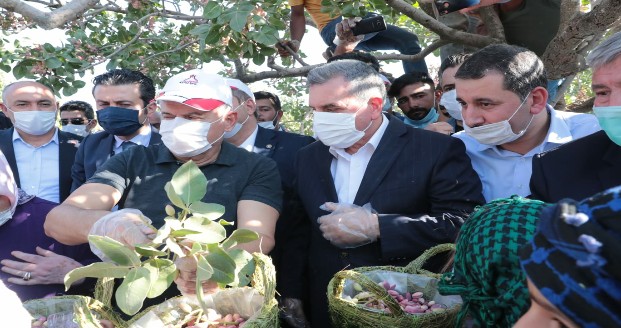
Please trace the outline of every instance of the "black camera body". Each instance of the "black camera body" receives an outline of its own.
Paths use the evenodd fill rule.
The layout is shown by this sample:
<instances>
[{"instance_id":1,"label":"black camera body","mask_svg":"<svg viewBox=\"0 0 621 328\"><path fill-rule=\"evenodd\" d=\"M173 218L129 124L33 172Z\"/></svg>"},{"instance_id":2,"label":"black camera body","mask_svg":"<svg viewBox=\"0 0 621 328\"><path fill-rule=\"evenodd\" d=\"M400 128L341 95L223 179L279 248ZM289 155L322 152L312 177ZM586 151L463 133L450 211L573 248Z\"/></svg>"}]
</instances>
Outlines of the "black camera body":
<instances>
[{"instance_id":1,"label":"black camera body","mask_svg":"<svg viewBox=\"0 0 621 328\"><path fill-rule=\"evenodd\" d=\"M385 22L383 16L379 15L360 20L352 29L353 35L360 35L365 34L382 31L388 29Z\"/></svg>"}]
</instances>

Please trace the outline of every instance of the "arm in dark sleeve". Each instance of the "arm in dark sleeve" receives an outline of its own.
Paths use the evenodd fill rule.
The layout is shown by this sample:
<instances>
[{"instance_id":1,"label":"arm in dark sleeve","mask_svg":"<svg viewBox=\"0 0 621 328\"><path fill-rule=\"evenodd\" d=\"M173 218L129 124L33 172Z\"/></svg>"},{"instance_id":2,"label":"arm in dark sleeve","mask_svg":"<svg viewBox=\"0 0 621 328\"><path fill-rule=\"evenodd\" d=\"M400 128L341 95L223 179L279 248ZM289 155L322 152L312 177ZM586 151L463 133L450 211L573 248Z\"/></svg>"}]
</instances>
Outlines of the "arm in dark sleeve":
<instances>
[{"instance_id":1,"label":"arm in dark sleeve","mask_svg":"<svg viewBox=\"0 0 621 328\"><path fill-rule=\"evenodd\" d=\"M405 214L378 214L379 219L381 251L384 259L411 258L419 255L425 250L438 244L454 242L461 226L466 218L477 206L485 203L482 193L482 188L480 180L473 168L462 141L455 138L438 157L432 170L428 188L428 197L431 203L431 212L417 215Z\"/></svg>"},{"instance_id":2,"label":"arm in dark sleeve","mask_svg":"<svg viewBox=\"0 0 621 328\"><path fill-rule=\"evenodd\" d=\"M530 198L545 201L547 201L547 185L545 175L543 171L543 168L540 155L535 155L532 161L532 173L530 183L530 189L531 193Z\"/></svg>"},{"instance_id":3,"label":"arm in dark sleeve","mask_svg":"<svg viewBox=\"0 0 621 328\"><path fill-rule=\"evenodd\" d=\"M282 214L282 192L281 181L276 164L272 159L258 155L259 160L255 166L254 165L253 171L246 187L245 187L239 200L251 200L260 202L270 206Z\"/></svg>"},{"instance_id":4,"label":"arm in dark sleeve","mask_svg":"<svg viewBox=\"0 0 621 328\"><path fill-rule=\"evenodd\" d=\"M83 184L84 184L86 180L84 164L85 158L84 152L86 147L84 146L85 142L83 141L81 145L79 146L75 156L75 159L71 171L72 181L71 192L75 191L78 188Z\"/></svg>"}]
</instances>

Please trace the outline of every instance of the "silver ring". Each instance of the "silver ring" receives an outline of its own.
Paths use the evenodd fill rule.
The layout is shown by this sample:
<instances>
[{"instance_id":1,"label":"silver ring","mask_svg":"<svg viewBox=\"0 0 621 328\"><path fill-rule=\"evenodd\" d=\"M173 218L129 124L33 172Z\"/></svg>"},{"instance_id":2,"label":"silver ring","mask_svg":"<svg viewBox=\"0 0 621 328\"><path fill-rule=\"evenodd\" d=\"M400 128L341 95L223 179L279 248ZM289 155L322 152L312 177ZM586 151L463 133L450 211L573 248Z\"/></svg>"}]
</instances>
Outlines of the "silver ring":
<instances>
[{"instance_id":1,"label":"silver ring","mask_svg":"<svg viewBox=\"0 0 621 328\"><path fill-rule=\"evenodd\" d=\"M26 281L30 280L31 278L31 274L32 276L31 272L25 272L22 277L23 280Z\"/></svg>"}]
</instances>

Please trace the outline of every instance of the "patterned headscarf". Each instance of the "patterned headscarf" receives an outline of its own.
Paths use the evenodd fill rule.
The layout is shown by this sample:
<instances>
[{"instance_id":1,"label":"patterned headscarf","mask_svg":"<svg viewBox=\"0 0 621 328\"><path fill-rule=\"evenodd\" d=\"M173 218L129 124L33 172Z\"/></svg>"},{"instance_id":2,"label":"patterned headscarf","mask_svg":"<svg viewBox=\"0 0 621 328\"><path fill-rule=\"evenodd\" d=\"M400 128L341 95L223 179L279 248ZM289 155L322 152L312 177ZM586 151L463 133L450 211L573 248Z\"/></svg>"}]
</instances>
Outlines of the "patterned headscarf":
<instances>
[{"instance_id":1,"label":"patterned headscarf","mask_svg":"<svg viewBox=\"0 0 621 328\"><path fill-rule=\"evenodd\" d=\"M457 241L453 272L445 274L439 285L440 294L450 295L459 294L464 302L456 326L461 327L461 322L466 315L470 315L481 327L512 327L529 308L530 302L525 275L521 272L518 254L519 249L530 240L536 229L536 224L541 210L548 205L539 201L514 196L507 199L498 199L476 209L466 221L462 227Z\"/></svg>"},{"instance_id":2,"label":"patterned headscarf","mask_svg":"<svg viewBox=\"0 0 621 328\"><path fill-rule=\"evenodd\" d=\"M579 326L584 327L621 327L621 185L579 202L564 200L543 212L534 239L520 251L521 264L528 277L545 298Z\"/></svg>"}]
</instances>

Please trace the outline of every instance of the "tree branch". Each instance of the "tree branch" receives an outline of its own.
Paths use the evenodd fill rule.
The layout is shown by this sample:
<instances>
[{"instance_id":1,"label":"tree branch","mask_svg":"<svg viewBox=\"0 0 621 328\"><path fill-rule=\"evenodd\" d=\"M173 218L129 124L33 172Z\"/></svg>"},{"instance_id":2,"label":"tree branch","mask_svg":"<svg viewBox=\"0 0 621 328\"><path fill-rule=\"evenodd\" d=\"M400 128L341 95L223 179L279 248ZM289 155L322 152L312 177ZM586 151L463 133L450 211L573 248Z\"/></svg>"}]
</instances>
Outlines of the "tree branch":
<instances>
[{"instance_id":1,"label":"tree branch","mask_svg":"<svg viewBox=\"0 0 621 328\"><path fill-rule=\"evenodd\" d=\"M486 27L490 37L494 38L502 42L506 42L506 39L504 31L504 27L496 11L493 6L485 6L478 10L481 18Z\"/></svg>"},{"instance_id":2,"label":"tree branch","mask_svg":"<svg viewBox=\"0 0 621 328\"><path fill-rule=\"evenodd\" d=\"M99 2L99 0L74 0L59 8L55 9L50 12L44 12L20 0L0 0L0 7L19 14L33 21L41 28L48 30L60 27L69 21L78 17Z\"/></svg>"},{"instance_id":3,"label":"tree branch","mask_svg":"<svg viewBox=\"0 0 621 328\"><path fill-rule=\"evenodd\" d=\"M246 74L246 69L243 64L241 60L238 58L237 58L233 60L236 72L236 78L240 80L242 76L243 78Z\"/></svg>"},{"instance_id":4,"label":"tree branch","mask_svg":"<svg viewBox=\"0 0 621 328\"><path fill-rule=\"evenodd\" d=\"M379 60L404 60L415 61L424 59L428 55L437 49L451 42L439 39L432 42L428 47L424 49L419 53L415 55L391 54L379 54L373 56Z\"/></svg>"},{"instance_id":5,"label":"tree branch","mask_svg":"<svg viewBox=\"0 0 621 328\"><path fill-rule=\"evenodd\" d=\"M439 36L443 40L462 44L479 48L481 48L490 44L502 42L501 41L490 37L460 31L451 28L441 23L421 10L414 7L410 4L402 0L386 0L386 2L389 6L414 20Z\"/></svg>"}]
</instances>

